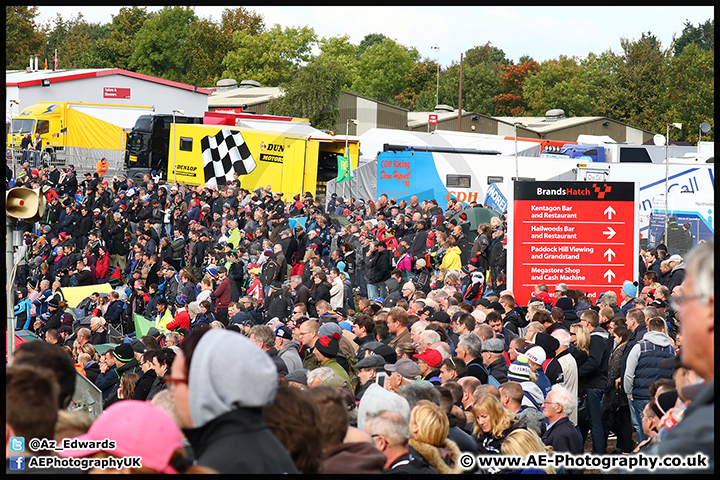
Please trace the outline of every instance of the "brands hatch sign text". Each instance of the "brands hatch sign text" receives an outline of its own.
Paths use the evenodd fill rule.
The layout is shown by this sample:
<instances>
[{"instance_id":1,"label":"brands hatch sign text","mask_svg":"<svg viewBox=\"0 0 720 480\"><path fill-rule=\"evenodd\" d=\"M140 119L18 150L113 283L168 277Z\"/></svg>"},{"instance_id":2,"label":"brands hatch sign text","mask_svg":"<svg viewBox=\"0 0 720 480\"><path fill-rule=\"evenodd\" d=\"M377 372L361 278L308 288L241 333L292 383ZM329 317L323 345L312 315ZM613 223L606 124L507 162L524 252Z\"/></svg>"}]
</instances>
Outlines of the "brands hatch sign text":
<instances>
[{"instance_id":1,"label":"brands hatch sign text","mask_svg":"<svg viewBox=\"0 0 720 480\"><path fill-rule=\"evenodd\" d=\"M638 233L638 216L636 188L634 182L514 182L509 202L508 247L508 288L512 290L522 306L532 296L535 285L543 282L551 292L557 283L566 283L570 288L583 290L593 300L601 293L613 289L618 295L624 280L634 281L637 277Z\"/></svg>"}]
</instances>

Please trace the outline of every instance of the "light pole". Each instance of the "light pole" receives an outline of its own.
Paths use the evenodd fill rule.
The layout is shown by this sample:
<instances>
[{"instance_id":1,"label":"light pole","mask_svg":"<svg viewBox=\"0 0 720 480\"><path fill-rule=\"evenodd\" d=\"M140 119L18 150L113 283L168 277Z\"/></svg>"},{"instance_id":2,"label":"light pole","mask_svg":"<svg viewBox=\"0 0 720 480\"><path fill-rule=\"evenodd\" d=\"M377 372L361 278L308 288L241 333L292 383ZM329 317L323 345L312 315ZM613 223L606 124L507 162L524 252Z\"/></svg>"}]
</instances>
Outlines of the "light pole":
<instances>
[{"instance_id":1,"label":"light pole","mask_svg":"<svg viewBox=\"0 0 720 480\"><path fill-rule=\"evenodd\" d=\"M13 119L14 115L13 110L13 105L19 105L19 100L11 99L10 102L10 123L11 145L11 154L13 174L14 178L16 175L16 161L14 149L14 140Z\"/></svg>"},{"instance_id":2,"label":"light pole","mask_svg":"<svg viewBox=\"0 0 720 480\"><path fill-rule=\"evenodd\" d=\"M346 131L345 152L345 156L348 161L349 174L351 178L350 177L350 181L352 177L352 164L351 159L349 155L348 149L349 127L350 123L351 123L357 126L359 123L357 119L347 119L346 124ZM350 196L352 196L352 188L351 184L349 188L350 190ZM343 188L343 197L345 192L345 182Z\"/></svg>"},{"instance_id":3,"label":"light pole","mask_svg":"<svg viewBox=\"0 0 720 480\"><path fill-rule=\"evenodd\" d=\"M172 147L173 153L173 175L174 177L173 182L178 183L176 175L176 147L175 143L176 133L176 125L175 123L176 113L184 115L184 109L172 110L173 116L173 143Z\"/></svg>"},{"instance_id":4,"label":"light pole","mask_svg":"<svg viewBox=\"0 0 720 480\"><path fill-rule=\"evenodd\" d=\"M431 49L433 49L437 51L437 59L436 66L437 64L436 85L436 107L439 103L439 47L440 46L436 45L431 47Z\"/></svg>"},{"instance_id":5,"label":"light pole","mask_svg":"<svg viewBox=\"0 0 720 480\"><path fill-rule=\"evenodd\" d=\"M665 152L665 163L666 167L665 184L665 216L666 214L665 223L665 239L666 245L670 248L668 244L668 230L669 220L668 197L669 164L669 160L668 156L669 146L670 141L669 138L669 133L670 125L678 129L682 129L682 123L666 123Z\"/></svg>"}]
</instances>

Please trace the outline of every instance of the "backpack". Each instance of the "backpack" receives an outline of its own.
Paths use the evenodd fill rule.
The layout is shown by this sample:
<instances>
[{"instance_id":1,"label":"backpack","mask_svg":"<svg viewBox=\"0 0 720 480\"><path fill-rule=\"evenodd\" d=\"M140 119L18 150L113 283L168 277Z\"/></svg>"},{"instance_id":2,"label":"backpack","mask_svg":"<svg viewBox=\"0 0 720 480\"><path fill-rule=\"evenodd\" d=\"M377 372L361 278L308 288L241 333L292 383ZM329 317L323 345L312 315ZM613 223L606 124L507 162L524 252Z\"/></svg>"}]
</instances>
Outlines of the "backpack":
<instances>
[{"instance_id":1,"label":"backpack","mask_svg":"<svg viewBox=\"0 0 720 480\"><path fill-rule=\"evenodd\" d=\"M500 387L500 382L493 376L488 368L483 364L481 365L480 365L483 370L487 375L488 380L487 384L496 387Z\"/></svg>"}]
</instances>

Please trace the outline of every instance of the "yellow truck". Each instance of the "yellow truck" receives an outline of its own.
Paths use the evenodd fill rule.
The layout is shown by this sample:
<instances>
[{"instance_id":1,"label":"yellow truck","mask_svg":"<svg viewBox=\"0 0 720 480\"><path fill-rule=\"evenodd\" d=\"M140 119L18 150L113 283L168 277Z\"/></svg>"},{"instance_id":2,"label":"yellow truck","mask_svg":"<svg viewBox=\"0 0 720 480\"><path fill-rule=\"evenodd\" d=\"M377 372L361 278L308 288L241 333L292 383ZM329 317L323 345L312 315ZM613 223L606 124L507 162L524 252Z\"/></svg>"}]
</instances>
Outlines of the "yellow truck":
<instances>
[{"instance_id":1,"label":"yellow truck","mask_svg":"<svg viewBox=\"0 0 720 480\"><path fill-rule=\"evenodd\" d=\"M36 132L41 135L44 160L65 154L81 156L92 150L116 151L124 152L126 145L126 135L134 126L139 115L153 112L152 106L134 106L65 102L39 102L21 111L13 120L6 144L19 148L23 137L29 133L34 142Z\"/></svg>"},{"instance_id":2,"label":"yellow truck","mask_svg":"<svg viewBox=\"0 0 720 480\"><path fill-rule=\"evenodd\" d=\"M323 195L326 181L336 177L338 172L338 156L346 156L346 137L335 137L300 122L256 122L251 129L246 126L212 125L189 123L170 123L169 129L167 157L151 165L160 176L168 181L182 184L222 186L232 181L236 172L242 186L250 190L270 185L273 191L282 192L286 197L308 192ZM151 166L135 153L143 150L139 145L143 140L132 136L128 146L128 175L136 177ZM358 166L359 146L358 140L348 140L347 151L354 169Z\"/></svg>"}]
</instances>

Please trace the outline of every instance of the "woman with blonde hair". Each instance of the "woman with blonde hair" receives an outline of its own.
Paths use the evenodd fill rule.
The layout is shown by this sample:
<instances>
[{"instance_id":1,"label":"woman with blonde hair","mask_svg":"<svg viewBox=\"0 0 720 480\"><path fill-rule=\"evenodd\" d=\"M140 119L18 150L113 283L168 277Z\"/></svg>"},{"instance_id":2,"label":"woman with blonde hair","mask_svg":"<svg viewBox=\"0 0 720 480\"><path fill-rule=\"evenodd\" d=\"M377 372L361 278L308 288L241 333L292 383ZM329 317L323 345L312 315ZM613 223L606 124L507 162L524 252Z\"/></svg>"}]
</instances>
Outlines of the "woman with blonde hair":
<instances>
[{"instance_id":1,"label":"woman with blonde hair","mask_svg":"<svg viewBox=\"0 0 720 480\"><path fill-rule=\"evenodd\" d=\"M553 451L551 447L544 445L540 437L533 430L518 429L511 432L506 438L501 446L501 450L504 455L510 455L519 456L526 460L528 456L539 454L549 454ZM555 468L550 465L548 465L543 468L537 467L529 467L505 473L512 474L556 474Z\"/></svg>"},{"instance_id":2,"label":"woman with blonde hair","mask_svg":"<svg viewBox=\"0 0 720 480\"><path fill-rule=\"evenodd\" d=\"M570 347L571 353L577 362L579 368L589 358L590 336L588 328L584 325L580 323L575 323L570 326L571 340L571 345Z\"/></svg>"},{"instance_id":3,"label":"woman with blonde hair","mask_svg":"<svg viewBox=\"0 0 720 480\"><path fill-rule=\"evenodd\" d=\"M97 352L95 348L92 344L88 343L86 343L80 347L80 351L77 353L85 353L89 354L92 360L98 362L100 361L100 357Z\"/></svg>"},{"instance_id":4,"label":"woman with blonde hair","mask_svg":"<svg viewBox=\"0 0 720 480\"><path fill-rule=\"evenodd\" d=\"M494 395L488 394L482 394L474 403L472 410L475 419L475 423L473 433L477 440L480 454L501 454L500 448L508 434L517 427L517 422L514 413L508 409L504 408L500 401Z\"/></svg>"},{"instance_id":5,"label":"woman with blonde hair","mask_svg":"<svg viewBox=\"0 0 720 480\"><path fill-rule=\"evenodd\" d=\"M459 462L461 452L457 445L447 437L449 430L449 421L447 415L443 413L437 405L427 400L420 400L411 411L409 426L411 435L409 443L425 460L441 474L460 474L465 472Z\"/></svg>"}]
</instances>

